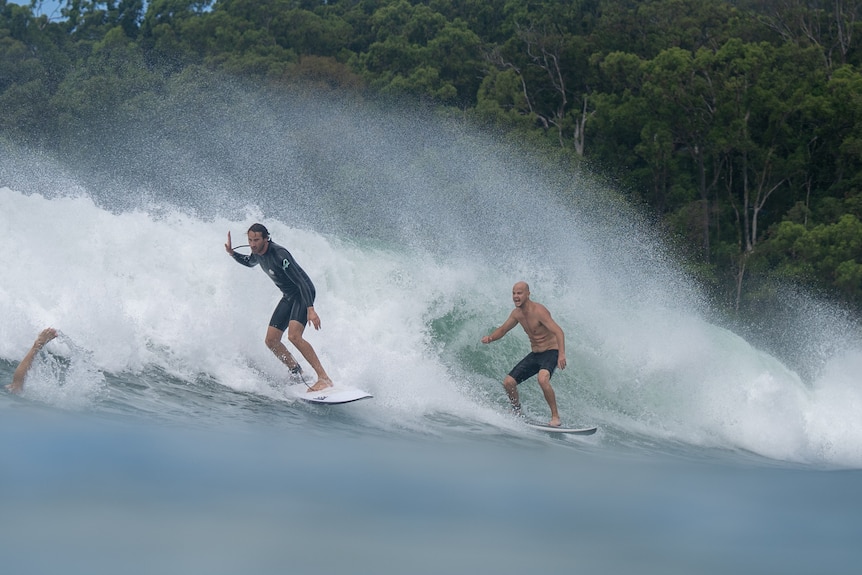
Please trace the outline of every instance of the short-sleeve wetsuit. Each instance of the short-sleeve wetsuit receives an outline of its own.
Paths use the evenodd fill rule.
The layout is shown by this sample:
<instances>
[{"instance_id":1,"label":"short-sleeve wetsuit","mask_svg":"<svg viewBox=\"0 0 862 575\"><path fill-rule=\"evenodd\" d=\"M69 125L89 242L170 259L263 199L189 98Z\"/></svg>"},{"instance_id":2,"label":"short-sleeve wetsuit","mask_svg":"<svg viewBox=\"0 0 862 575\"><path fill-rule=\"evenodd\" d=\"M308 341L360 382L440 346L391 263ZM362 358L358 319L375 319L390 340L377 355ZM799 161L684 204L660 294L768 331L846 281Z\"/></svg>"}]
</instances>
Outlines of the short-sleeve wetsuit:
<instances>
[{"instance_id":1,"label":"short-sleeve wetsuit","mask_svg":"<svg viewBox=\"0 0 862 575\"><path fill-rule=\"evenodd\" d=\"M262 269L282 292L283 296L274 311L269 325L282 331L286 330L290 321L295 320L305 326L308 320L307 311L309 307L313 306L316 295L314 286L309 277L297 263L287 249L269 240L267 252L262 255L253 254L247 255L234 253L233 258L239 263L248 267L253 267L259 264Z\"/></svg>"}]
</instances>

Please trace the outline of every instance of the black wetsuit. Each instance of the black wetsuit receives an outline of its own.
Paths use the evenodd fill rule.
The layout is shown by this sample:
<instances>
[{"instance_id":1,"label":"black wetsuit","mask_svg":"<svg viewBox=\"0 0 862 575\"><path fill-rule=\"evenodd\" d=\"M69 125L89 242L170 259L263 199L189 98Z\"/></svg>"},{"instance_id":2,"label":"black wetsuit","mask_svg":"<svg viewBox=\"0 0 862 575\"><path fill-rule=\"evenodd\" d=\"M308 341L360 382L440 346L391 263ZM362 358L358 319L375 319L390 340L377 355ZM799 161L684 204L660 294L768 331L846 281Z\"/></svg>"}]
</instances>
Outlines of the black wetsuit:
<instances>
[{"instance_id":1,"label":"black wetsuit","mask_svg":"<svg viewBox=\"0 0 862 575\"><path fill-rule=\"evenodd\" d=\"M299 321L304 327L307 322L307 308L313 306L316 294L315 288L309 277L296 262L293 257L287 249L269 240L268 249L263 255L234 253L233 258L238 262L248 267L260 265L262 269L282 292L283 296L274 312L269 325L282 331L286 330L288 325L291 320Z\"/></svg>"}]
</instances>

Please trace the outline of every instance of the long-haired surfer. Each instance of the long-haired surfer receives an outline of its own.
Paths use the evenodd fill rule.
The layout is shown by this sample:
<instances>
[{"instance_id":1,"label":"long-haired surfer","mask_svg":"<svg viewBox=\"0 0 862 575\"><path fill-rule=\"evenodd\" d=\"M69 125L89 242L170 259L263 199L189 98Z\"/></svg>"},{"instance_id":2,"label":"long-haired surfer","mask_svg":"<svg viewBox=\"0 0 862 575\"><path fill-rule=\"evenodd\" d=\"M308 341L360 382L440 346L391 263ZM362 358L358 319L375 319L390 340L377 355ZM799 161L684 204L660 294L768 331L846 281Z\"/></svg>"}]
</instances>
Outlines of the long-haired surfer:
<instances>
[{"instance_id":1,"label":"long-haired surfer","mask_svg":"<svg viewBox=\"0 0 862 575\"><path fill-rule=\"evenodd\" d=\"M558 428L561 424L554 391L550 383L551 376L556 368L565 369L566 363L564 332L552 318L546 307L530 299L530 292L528 284L522 281L513 285L512 296L515 307L505 322L489 335L482 338L482 343L486 344L500 339L519 323L527 334L531 344L531 353L518 363L504 379L503 384L514 412L520 416L521 409L517 385L536 374L538 382L551 411L551 418L548 425Z\"/></svg>"},{"instance_id":2,"label":"long-haired surfer","mask_svg":"<svg viewBox=\"0 0 862 575\"><path fill-rule=\"evenodd\" d=\"M317 380L308 391L319 391L333 385L311 344L303 338L305 327L310 322L318 331L321 326L320 318L314 308L315 289L309 277L296 262L288 250L272 241L266 227L259 223L255 223L247 230L248 243L252 253L248 255L237 253L232 248L230 231L225 246L227 252L239 263L248 267L260 265L262 269L282 292L283 296L273 312L265 337L265 345L294 373L301 373L301 368L281 341L286 330L289 341L302 355L317 374Z\"/></svg>"}]
</instances>

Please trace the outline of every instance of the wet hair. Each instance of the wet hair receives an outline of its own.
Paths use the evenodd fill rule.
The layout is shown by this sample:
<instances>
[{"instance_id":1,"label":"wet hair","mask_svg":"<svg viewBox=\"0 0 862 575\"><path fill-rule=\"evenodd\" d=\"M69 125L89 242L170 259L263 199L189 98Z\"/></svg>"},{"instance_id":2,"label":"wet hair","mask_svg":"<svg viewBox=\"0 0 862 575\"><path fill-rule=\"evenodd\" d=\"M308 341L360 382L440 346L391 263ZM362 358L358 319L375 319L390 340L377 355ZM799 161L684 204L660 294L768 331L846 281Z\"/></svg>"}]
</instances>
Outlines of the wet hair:
<instances>
[{"instance_id":1,"label":"wet hair","mask_svg":"<svg viewBox=\"0 0 862 575\"><path fill-rule=\"evenodd\" d=\"M253 232L261 234L263 239L268 240L270 239L270 235L266 227L259 223L254 223L248 230L248 234Z\"/></svg>"}]
</instances>

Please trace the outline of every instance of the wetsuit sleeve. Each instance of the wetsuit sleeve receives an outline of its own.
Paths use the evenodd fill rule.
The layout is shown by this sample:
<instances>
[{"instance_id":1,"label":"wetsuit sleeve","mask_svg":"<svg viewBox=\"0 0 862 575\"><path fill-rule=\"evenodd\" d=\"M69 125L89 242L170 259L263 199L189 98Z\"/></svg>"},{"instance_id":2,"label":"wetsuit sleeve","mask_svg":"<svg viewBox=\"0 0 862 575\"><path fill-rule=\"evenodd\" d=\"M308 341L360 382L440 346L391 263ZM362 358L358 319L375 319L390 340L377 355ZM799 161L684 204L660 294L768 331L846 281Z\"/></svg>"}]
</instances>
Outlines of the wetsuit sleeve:
<instances>
[{"instance_id":1,"label":"wetsuit sleeve","mask_svg":"<svg viewBox=\"0 0 862 575\"><path fill-rule=\"evenodd\" d=\"M314 287L309 278L298 266L292 264L287 271L288 276L295 282L300 292L301 301L303 301L306 307L310 307L314 305L315 293Z\"/></svg>"},{"instance_id":2,"label":"wetsuit sleeve","mask_svg":"<svg viewBox=\"0 0 862 575\"><path fill-rule=\"evenodd\" d=\"M289 281L293 283L299 292L300 299L306 307L310 307L314 305L315 291L313 284L308 276L295 261L290 253L285 249L279 246L277 253L280 262L282 262L282 268Z\"/></svg>"},{"instance_id":3,"label":"wetsuit sleeve","mask_svg":"<svg viewBox=\"0 0 862 575\"><path fill-rule=\"evenodd\" d=\"M257 259L253 258L249 255L242 254L235 252L232 256L234 260L243 265L249 267L255 267L258 263Z\"/></svg>"}]
</instances>

